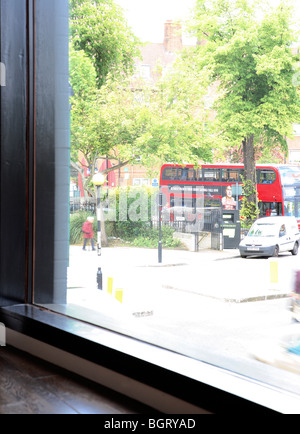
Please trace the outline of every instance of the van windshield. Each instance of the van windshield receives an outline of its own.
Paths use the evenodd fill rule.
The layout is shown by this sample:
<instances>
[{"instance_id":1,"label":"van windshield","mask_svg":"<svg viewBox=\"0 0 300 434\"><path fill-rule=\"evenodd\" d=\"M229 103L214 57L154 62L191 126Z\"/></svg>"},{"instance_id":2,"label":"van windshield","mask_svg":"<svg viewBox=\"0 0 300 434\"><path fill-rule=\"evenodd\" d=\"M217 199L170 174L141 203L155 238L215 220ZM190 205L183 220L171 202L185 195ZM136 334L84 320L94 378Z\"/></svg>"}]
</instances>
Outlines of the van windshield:
<instances>
[{"instance_id":1,"label":"van windshield","mask_svg":"<svg viewBox=\"0 0 300 434\"><path fill-rule=\"evenodd\" d=\"M276 234L276 226L273 224L269 224L263 223L265 224L257 224L253 226L250 230L248 234L248 236L253 237L274 237Z\"/></svg>"}]
</instances>

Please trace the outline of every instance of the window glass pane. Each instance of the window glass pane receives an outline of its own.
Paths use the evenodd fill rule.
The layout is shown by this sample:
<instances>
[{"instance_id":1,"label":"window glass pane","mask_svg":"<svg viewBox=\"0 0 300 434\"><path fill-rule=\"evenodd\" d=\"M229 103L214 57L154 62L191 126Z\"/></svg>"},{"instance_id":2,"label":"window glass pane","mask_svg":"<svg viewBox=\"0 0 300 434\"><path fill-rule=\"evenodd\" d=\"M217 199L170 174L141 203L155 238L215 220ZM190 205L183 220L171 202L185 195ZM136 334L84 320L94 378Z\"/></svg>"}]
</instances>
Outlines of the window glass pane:
<instances>
[{"instance_id":1,"label":"window glass pane","mask_svg":"<svg viewBox=\"0 0 300 434\"><path fill-rule=\"evenodd\" d=\"M276 180L276 172L272 170L268 169L261 169L260 168L259 173L258 183L263 184L271 184L275 182Z\"/></svg>"},{"instance_id":2,"label":"window glass pane","mask_svg":"<svg viewBox=\"0 0 300 434\"><path fill-rule=\"evenodd\" d=\"M177 168L174 168L168 167L164 169L163 174L163 179L166 180L176 180L177 178Z\"/></svg>"},{"instance_id":3,"label":"window glass pane","mask_svg":"<svg viewBox=\"0 0 300 434\"><path fill-rule=\"evenodd\" d=\"M215 169L205 168L203 171L203 181L208 182L219 182L220 180L220 171L219 169Z\"/></svg>"},{"instance_id":4,"label":"window glass pane","mask_svg":"<svg viewBox=\"0 0 300 434\"><path fill-rule=\"evenodd\" d=\"M286 216L297 216L296 211L297 213L297 209L295 205L296 205L295 201L290 201L286 200L288 201L284 201L284 211Z\"/></svg>"},{"instance_id":5,"label":"window glass pane","mask_svg":"<svg viewBox=\"0 0 300 434\"><path fill-rule=\"evenodd\" d=\"M283 215L282 214L282 204L277 202L262 202L260 201L259 203L260 217L279 216Z\"/></svg>"},{"instance_id":6,"label":"window glass pane","mask_svg":"<svg viewBox=\"0 0 300 434\"><path fill-rule=\"evenodd\" d=\"M239 177L240 171L237 169L222 169L222 182L235 183L239 182L240 178Z\"/></svg>"},{"instance_id":7,"label":"window glass pane","mask_svg":"<svg viewBox=\"0 0 300 434\"><path fill-rule=\"evenodd\" d=\"M190 181L194 181L196 180L195 171L193 168L188 168L187 171L187 180Z\"/></svg>"},{"instance_id":8,"label":"window glass pane","mask_svg":"<svg viewBox=\"0 0 300 434\"><path fill-rule=\"evenodd\" d=\"M72 173L71 198L80 200L71 210L58 208L59 218L65 221L70 217L68 272L67 303L40 303L47 307L132 338L232 371L249 378L299 394L300 378L290 373L293 381L288 381L278 368L268 370L261 351L271 341L282 346L281 331L289 328L292 319L286 306L293 287L293 273L298 263L289 250L279 266L284 266L276 291L270 278L270 263L255 257L248 261L240 257L238 247L226 250L223 237L235 238L237 225L241 223L236 209L228 209L226 232L223 231L224 222L221 205L226 188L222 183L235 184L239 182L242 171L236 168L220 169L216 168L166 167L162 176L164 192L160 203L157 184L150 189L142 183L150 177L141 164L122 166L120 151L128 158L129 150L115 148L108 158L99 153L92 159L85 158L82 150L78 150L76 139L82 128L88 130L93 122L97 123L99 119L90 117L87 124L84 116L77 120L71 111L71 155L79 164L77 174ZM261 216L282 215L282 203L275 203L273 196L260 204ZM273 184L276 179L275 171L268 169L260 169L259 183ZM284 205L285 215L298 215L298 202L287 196ZM60 187L70 181L57 163L56 196L60 191ZM92 186L92 177L99 172L105 175L104 184ZM135 126L129 115L121 125L124 129L129 121L128 135ZM154 166L151 179L159 179L160 169ZM137 111L137 104L127 96L126 103ZM61 251L57 244L55 253L57 263L61 260ZM162 245L162 262L158 262L157 247ZM198 191L193 183L205 182L205 188ZM91 106L80 99L80 108L89 110ZM92 104L91 115L98 106ZM116 100L112 94L109 103ZM120 135L126 135L120 127ZM75 100L81 95L75 93ZM103 134L107 134L106 125Z\"/></svg>"},{"instance_id":9,"label":"window glass pane","mask_svg":"<svg viewBox=\"0 0 300 434\"><path fill-rule=\"evenodd\" d=\"M281 181L283 185L287 185L300 184L300 167L293 166L291 167L280 167L279 172L280 170Z\"/></svg>"},{"instance_id":10,"label":"window glass pane","mask_svg":"<svg viewBox=\"0 0 300 434\"><path fill-rule=\"evenodd\" d=\"M198 181L202 181L203 177L202 174L203 172L201 168L197 168L199 169L196 169L196 180Z\"/></svg>"}]
</instances>

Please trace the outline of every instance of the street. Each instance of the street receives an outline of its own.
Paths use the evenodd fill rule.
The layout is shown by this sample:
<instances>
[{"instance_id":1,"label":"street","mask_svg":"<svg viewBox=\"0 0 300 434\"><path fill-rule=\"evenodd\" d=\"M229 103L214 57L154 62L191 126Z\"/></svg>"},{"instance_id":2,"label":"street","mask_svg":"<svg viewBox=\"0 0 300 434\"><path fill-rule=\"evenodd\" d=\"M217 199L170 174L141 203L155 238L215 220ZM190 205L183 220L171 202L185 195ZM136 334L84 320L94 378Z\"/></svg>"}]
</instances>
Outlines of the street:
<instances>
[{"instance_id":1,"label":"street","mask_svg":"<svg viewBox=\"0 0 300 434\"><path fill-rule=\"evenodd\" d=\"M293 287L294 272L298 267L299 257L284 253L276 259L253 258L241 259L237 250L220 252L208 250L196 253L184 251L164 251L163 264L158 264L156 250L127 248L104 248L100 258L92 251L83 252L80 247L71 247L68 292L68 302L73 315L92 323L198 359L207 359L217 364L221 359L253 361L257 346L281 345L289 334L298 334L298 324L292 324L288 295ZM101 264L103 275L103 291L97 290L96 279L97 266ZM275 264L278 277L273 283L274 276L271 271ZM108 277L111 283L111 294L108 293Z\"/></svg>"}]
</instances>

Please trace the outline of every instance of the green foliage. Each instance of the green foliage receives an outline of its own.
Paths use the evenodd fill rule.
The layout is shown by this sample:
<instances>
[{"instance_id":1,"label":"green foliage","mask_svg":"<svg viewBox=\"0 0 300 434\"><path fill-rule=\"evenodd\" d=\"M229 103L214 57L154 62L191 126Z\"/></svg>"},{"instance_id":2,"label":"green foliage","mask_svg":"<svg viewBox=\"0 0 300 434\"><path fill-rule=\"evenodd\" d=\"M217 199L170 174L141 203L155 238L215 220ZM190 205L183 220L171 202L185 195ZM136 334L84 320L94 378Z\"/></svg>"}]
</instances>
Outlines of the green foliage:
<instances>
[{"instance_id":1,"label":"green foliage","mask_svg":"<svg viewBox=\"0 0 300 434\"><path fill-rule=\"evenodd\" d=\"M159 229L155 229L148 227L150 228L145 228L145 230L135 238L133 239L132 244L137 247L141 247L156 248L158 247L159 233ZM173 235L174 231L171 227L163 226L162 229L162 246L165 248L174 248L178 247L182 244L179 240L173 239Z\"/></svg>"},{"instance_id":2,"label":"green foliage","mask_svg":"<svg viewBox=\"0 0 300 434\"><path fill-rule=\"evenodd\" d=\"M282 1L276 6L269 1L231 0L197 0L191 25L192 33L204 43L189 51L184 58L207 77L203 82L208 89L214 85L217 92L212 108L215 109L216 117L210 121L210 127L216 144L224 148L240 146L243 141L253 136L255 145L262 143L271 149L278 144L286 148L286 137L293 137L293 123L299 123L300 107L299 90L294 78L299 70L299 55L292 53L292 44L298 40L297 27L293 25L293 8L290 2Z\"/></svg>"},{"instance_id":3,"label":"green foliage","mask_svg":"<svg viewBox=\"0 0 300 434\"><path fill-rule=\"evenodd\" d=\"M117 213L116 214L117 218L115 224L115 236L122 238L123 240L130 241L135 247L145 247L154 248L158 246L159 234L159 230L152 227L151 218L155 204L153 200L155 193L155 189L147 187L137 187L135 188L120 188L116 189L112 192L115 196L115 201ZM162 243L164 247L179 247L180 241L173 239L174 229L167 227L162 227ZM122 201L127 198L127 206L123 208Z\"/></svg>"},{"instance_id":4,"label":"green foliage","mask_svg":"<svg viewBox=\"0 0 300 434\"><path fill-rule=\"evenodd\" d=\"M197 164L199 160L204 161L212 161L212 150L215 146L205 122L202 76L195 68L189 68L188 63L178 61L176 69L164 76L158 71L158 80L155 85L143 82L135 77L127 78L133 70L134 58L138 55L141 44L128 27L125 21L123 11L111 0L71 0L70 81L75 94L72 100L71 123L71 148L72 166L81 174L85 193L94 196L94 192L91 186L91 175L85 177L82 160L89 169L92 175L98 159L108 158L114 165L114 171L126 164L139 164L152 170L159 167L166 161L177 163L189 162Z\"/></svg>"},{"instance_id":5,"label":"green foliage","mask_svg":"<svg viewBox=\"0 0 300 434\"><path fill-rule=\"evenodd\" d=\"M250 228L254 221L258 218L259 214L259 210L257 204L258 201L256 185L249 180L243 180L243 193L242 206L240 212L242 227L246 228ZM254 196L257 200L254 202L248 199Z\"/></svg>"},{"instance_id":6,"label":"green foliage","mask_svg":"<svg viewBox=\"0 0 300 434\"><path fill-rule=\"evenodd\" d=\"M76 50L83 50L90 58L93 62L97 75L97 85L99 88L104 84L109 73L115 76L125 73L132 73L134 66L134 58L140 55L139 46L142 44L129 27L125 19L123 9L116 4L113 0L71 0L70 4L71 19L70 23L71 39L73 45Z\"/></svg>"},{"instance_id":7,"label":"green foliage","mask_svg":"<svg viewBox=\"0 0 300 434\"><path fill-rule=\"evenodd\" d=\"M109 202L114 208L111 212L105 215L105 226L107 236L119 238L126 242L128 242L132 245L138 247L154 248L158 247L159 235L158 229L152 227L151 220L153 201L155 190L152 188L146 187L127 188L117 188L109 191ZM70 244L80 244L83 242L82 225L91 214L85 211L81 211L70 216ZM174 229L162 226L162 243L164 248L174 248L180 246L180 241L173 239ZM93 227L95 235L97 232L97 221L94 215L95 219ZM104 194L102 201L107 199Z\"/></svg>"}]
</instances>

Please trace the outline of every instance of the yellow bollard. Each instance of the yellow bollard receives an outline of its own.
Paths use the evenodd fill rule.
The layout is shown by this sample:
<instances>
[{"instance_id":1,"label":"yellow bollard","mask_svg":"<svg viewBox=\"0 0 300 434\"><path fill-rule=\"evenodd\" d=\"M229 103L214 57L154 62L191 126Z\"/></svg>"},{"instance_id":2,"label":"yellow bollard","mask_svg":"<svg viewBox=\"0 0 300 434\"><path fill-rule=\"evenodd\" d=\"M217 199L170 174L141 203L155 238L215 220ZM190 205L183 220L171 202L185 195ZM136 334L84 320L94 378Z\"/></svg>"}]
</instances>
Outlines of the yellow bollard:
<instances>
[{"instance_id":1,"label":"yellow bollard","mask_svg":"<svg viewBox=\"0 0 300 434\"><path fill-rule=\"evenodd\" d=\"M107 290L108 294L112 295L113 293L113 278L110 278L109 276L107 283Z\"/></svg>"},{"instance_id":2,"label":"yellow bollard","mask_svg":"<svg viewBox=\"0 0 300 434\"><path fill-rule=\"evenodd\" d=\"M115 292L115 296L116 300L120 302L122 305L123 301L123 289L116 289Z\"/></svg>"},{"instance_id":3,"label":"yellow bollard","mask_svg":"<svg viewBox=\"0 0 300 434\"><path fill-rule=\"evenodd\" d=\"M279 282L279 269L278 262L276 261L271 261L270 264L270 277L271 283L276 284L280 283Z\"/></svg>"}]
</instances>

